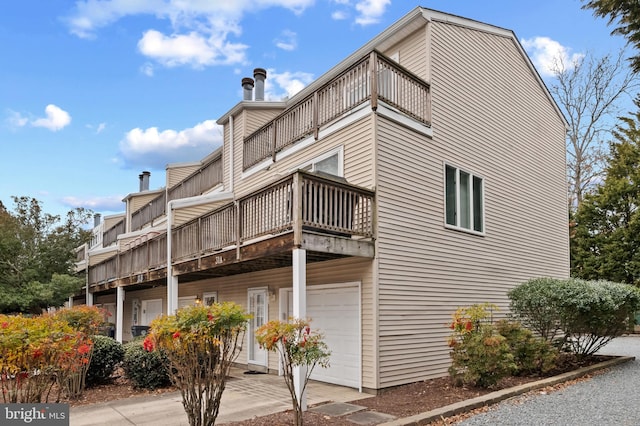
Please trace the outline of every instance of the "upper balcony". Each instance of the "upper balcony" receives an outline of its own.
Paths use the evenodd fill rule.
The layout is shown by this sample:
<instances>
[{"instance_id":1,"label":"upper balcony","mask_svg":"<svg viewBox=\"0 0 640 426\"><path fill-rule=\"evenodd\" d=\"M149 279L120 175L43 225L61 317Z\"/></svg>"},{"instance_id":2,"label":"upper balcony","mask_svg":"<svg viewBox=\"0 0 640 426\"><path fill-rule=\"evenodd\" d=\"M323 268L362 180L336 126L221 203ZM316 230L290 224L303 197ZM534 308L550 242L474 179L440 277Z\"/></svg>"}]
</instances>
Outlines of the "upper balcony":
<instances>
[{"instance_id":1,"label":"upper balcony","mask_svg":"<svg viewBox=\"0 0 640 426\"><path fill-rule=\"evenodd\" d=\"M229 275L291 265L292 249L299 247L308 250L307 260L311 262L349 256L373 257L373 229L374 192L351 185L337 178L297 171L253 193L223 205L208 213L174 228L171 235L171 260L173 272L182 281L196 280L205 277ZM151 285L167 278L167 235L163 234L144 241L95 266L89 268L89 282L95 291L103 291L117 285Z\"/></svg>"},{"instance_id":2,"label":"upper balcony","mask_svg":"<svg viewBox=\"0 0 640 426\"><path fill-rule=\"evenodd\" d=\"M223 167L221 153L208 160L200 167L180 182L159 195L148 203L132 213L131 218L131 231L136 231L151 223L155 220L165 215L167 202L176 199L191 197L203 194L223 182Z\"/></svg>"},{"instance_id":3,"label":"upper balcony","mask_svg":"<svg viewBox=\"0 0 640 426\"><path fill-rule=\"evenodd\" d=\"M431 126L431 97L429 84L419 78L392 60L374 50L344 72L284 111L274 119L244 139L243 152L243 169L248 169L269 158L275 160L276 154L297 142L311 135L317 138L320 128L367 101L371 102L372 110L376 109L380 100L406 115L428 126Z\"/></svg>"}]
</instances>

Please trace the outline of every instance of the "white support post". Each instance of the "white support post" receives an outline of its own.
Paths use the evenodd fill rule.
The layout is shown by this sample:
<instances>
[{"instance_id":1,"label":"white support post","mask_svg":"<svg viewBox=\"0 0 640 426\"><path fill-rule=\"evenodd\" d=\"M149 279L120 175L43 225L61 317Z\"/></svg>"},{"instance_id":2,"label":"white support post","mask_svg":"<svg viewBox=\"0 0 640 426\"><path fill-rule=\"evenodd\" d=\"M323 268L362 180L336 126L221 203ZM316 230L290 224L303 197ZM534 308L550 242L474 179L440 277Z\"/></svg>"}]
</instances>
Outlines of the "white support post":
<instances>
[{"instance_id":1,"label":"white support post","mask_svg":"<svg viewBox=\"0 0 640 426\"><path fill-rule=\"evenodd\" d=\"M174 276L169 276L171 277L167 277L168 288L167 293L168 298L167 305L167 315L173 315L178 307L178 277Z\"/></svg>"},{"instance_id":2,"label":"white support post","mask_svg":"<svg viewBox=\"0 0 640 426\"><path fill-rule=\"evenodd\" d=\"M118 286L116 293L116 324L115 337L118 342L123 343L123 309L125 297L125 292L123 286Z\"/></svg>"},{"instance_id":3,"label":"white support post","mask_svg":"<svg viewBox=\"0 0 640 426\"><path fill-rule=\"evenodd\" d=\"M74 299L73 296L69 296L68 301L68 306L69 308L73 307L74 303Z\"/></svg>"},{"instance_id":4,"label":"white support post","mask_svg":"<svg viewBox=\"0 0 640 426\"><path fill-rule=\"evenodd\" d=\"M295 318L306 319L306 250L297 248L293 250L293 314ZM303 411L307 411L307 404L306 391L302 394L302 389L304 385L304 380L306 376L306 367L302 366L298 366L294 368L294 384L296 396L300 404Z\"/></svg>"},{"instance_id":5,"label":"white support post","mask_svg":"<svg viewBox=\"0 0 640 426\"><path fill-rule=\"evenodd\" d=\"M87 291L86 296L86 305L89 306L93 306L94 304L94 296L92 292Z\"/></svg>"}]
</instances>

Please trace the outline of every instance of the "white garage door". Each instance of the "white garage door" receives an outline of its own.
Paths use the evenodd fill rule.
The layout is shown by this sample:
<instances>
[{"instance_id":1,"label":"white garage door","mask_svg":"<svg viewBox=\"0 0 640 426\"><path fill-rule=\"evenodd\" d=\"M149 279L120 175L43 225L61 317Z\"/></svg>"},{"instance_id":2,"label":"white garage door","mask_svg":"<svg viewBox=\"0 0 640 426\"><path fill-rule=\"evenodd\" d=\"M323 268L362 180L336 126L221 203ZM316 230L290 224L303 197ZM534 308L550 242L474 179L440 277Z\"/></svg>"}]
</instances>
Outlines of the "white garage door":
<instances>
[{"instance_id":1,"label":"white garage door","mask_svg":"<svg viewBox=\"0 0 640 426\"><path fill-rule=\"evenodd\" d=\"M331 353L330 368L322 368L317 365L311 376L312 379L355 388L360 388L360 323L359 284L341 284L339 285L307 287L307 317L311 319L311 329L321 331ZM288 293L289 299L289 315L292 315L291 289Z\"/></svg>"}]
</instances>

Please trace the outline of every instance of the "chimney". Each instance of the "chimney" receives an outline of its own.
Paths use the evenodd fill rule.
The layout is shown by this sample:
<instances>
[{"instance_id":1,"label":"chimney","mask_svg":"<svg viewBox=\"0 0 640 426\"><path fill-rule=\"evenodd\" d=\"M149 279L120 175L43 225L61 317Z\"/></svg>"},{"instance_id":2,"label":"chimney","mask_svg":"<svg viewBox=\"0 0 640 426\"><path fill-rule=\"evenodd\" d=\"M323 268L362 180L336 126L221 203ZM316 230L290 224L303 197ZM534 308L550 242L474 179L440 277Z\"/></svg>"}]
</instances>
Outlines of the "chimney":
<instances>
[{"instance_id":1,"label":"chimney","mask_svg":"<svg viewBox=\"0 0 640 426\"><path fill-rule=\"evenodd\" d=\"M149 190L149 184L150 172L148 171L143 171L139 176L140 184L139 191L141 192Z\"/></svg>"},{"instance_id":2,"label":"chimney","mask_svg":"<svg viewBox=\"0 0 640 426\"><path fill-rule=\"evenodd\" d=\"M254 85L254 81L251 77L246 77L242 79L242 86L244 90L243 93L243 100L246 100L251 101L252 99Z\"/></svg>"},{"instance_id":3,"label":"chimney","mask_svg":"<svg viewBox=\"0 0 640 426\"><path fill-rule=\"evenodd\" d=\"M101 214L99 213L95 213L94 216L94 227L96 227L100 225L101 221Z\"/></svg>"},{"instance_id":4,"label":"chimney","mask_svg":"<svg viewBox=\"0 0 640 426\"><path fill-rule=\"evenodd\" d=\"M262 68L254 68L255 90L255 101L264 101L264 85L267 74L266 70Z\"/></svg>"}]
</instances>

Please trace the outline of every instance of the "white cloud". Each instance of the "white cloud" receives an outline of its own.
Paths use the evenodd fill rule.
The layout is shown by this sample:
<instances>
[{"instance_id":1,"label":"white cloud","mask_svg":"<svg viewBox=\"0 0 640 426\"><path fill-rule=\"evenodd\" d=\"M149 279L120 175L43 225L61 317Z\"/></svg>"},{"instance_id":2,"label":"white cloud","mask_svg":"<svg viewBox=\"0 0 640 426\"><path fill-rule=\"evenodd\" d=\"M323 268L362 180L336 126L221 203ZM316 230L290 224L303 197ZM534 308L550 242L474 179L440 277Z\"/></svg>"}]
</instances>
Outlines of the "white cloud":
<instances>
[{"instance_id":1,"label":"white cloud","mask_svg":"<svg viewBox=\"0 0 640 426\"><path fill-rule=\"evenodd\" d=\"M288 51L294 51L297 47L297 35L295 32L288 30L283 30L280 37L274 41L278 48Z\"/></svg>"},{"instance_id":2,"label":"white cloud","mask_svg":"<svg viewBox=\"0 0 640 426\"><path fill-rule=\"evenodd\" d=\"M86 124L85 126L87 129L94 130L96 135L102 132L106 127L106 123L102 122L104 123L100 123L96 126L90 124Z\"/></svg>"},{"instance_id":3,"label":"white cloud","mask_svg":"<svg viewBox=\"0 0 640 426\"><path fill-rule=\"evenodd\" d=\"M554 70L558 69L559 66L565 69L570 69L585 56L580 53L571 53L571 49L562 45L558 42L547 37L536 37L534 38L521 40L522 45L531 58L537 70L544 77L553 77L555 74Z\"/></svg>"},{"instance_id":4,"label":"white cloud","mask_svg":"<svg viewBox=\"0 0 640 426\"><path fill-rule=\"evenodd\" d=\"M28 118L22 116L19 112L13 111L8 109L7 112L8 117L6 118L6 122L9 127L14 129L16 128L25 126L28 122Z\"/></svg>"},{"instance_id":5,"label":"white cloud","mask_svg":"<svg viewBox=\"0 0 640 426\"><path fill-rule=\"evenodd\" d=\"M149 77L153 77L154 75L154 69L153 64L147 62L140 67L140 72Z\"/></svg>"},{"instance_id":6,"label":"white cloud","mask_svg":"<svg viewBox=\"0 0 640 426\"><path fill-rule=\"evenodd\" d=\"M390 5L391 0L363 0L356 3L355 7L359 14L356 18L355 22L360 25L364 26L372 24L378 23L385 11L386 7Z\"/></svg>"},{"instance_id":7,"label":"white cloud","mask_svg":"<svg viewBox=\"0 0 640 426\"><path fill-rule=\"evenodd\" d=\"M69 113L63 110L60 107L50 104L45 107L45 113L46 117L38 118L28 118L18 112L7 109L7 115L6 122L9 127L15 129L19 127L23 127L29 124L34 127L41 127L46 128L54 132L60 130L70 124L71 120Z\"/></svg>"},{"instance_id":8,"label":"white cloud","mask_svg":"<svg viewBox=\"0 0 640 426\"><path fill-rule=\"evenodd\" d=\"M241 63L245 62L245 51L248 46L237 43L222 42L218 37L206 38L196 32L192 32L186 35L175 34L167 36L155 30L150 30L145 32L142 38L138 43L138 47L141 53L168 67L183 65L190 65L196 68L200 68L211 65Z\"/></svg>"},{"instance_id":9,"label":"white cloud","mask_svg":"<svg viewBox=\"0 0 640 426\"><path fill-rule=\"evenodd\" d=\"M123 17L145 14L154 16L159 19L169 20L173 29L171 33L163 33L155 29L147 29L138 44L140 52L150 58L166 66L189 65L197 68L219 64L245 63L247 46L243 44L229 41L230 36L239 36L242 31L239 23L246 12L254 13L262 9L280 7L299 14L314 4L315 0L239 0L227 1L141 0L82 0L77 2L72 15L67 17L66 21L72 33L83 38L92 38L100 28L110 25Z\"/></svg>"},{"instance_id":10,"label":"white cloud","mask_svg":"<svg viewBox=\"0 0 640 426\"><path fill-rule=\"evenodd\" d=\"M348 14L346 12L342 11L336 11L331 14L332 19L337 20L344 20L348 18Z\"/></svg>"},{"instance_id":11,"label":"white cloud","mask_svg":"<svg viewBox=\"0 0 640 426\"><path fill-rule=\"evenodd\" d=\"M267 73L268 77L265 81L265 100L280 100L287 97L291 97L308 85L314 79L313 74L301 72L290 72L276 73L273 69L269 69ZM279 92L277 88L281 89Z\"/></svg>"},{"instance_id":12,"label":"white cloud","mask_svg":"<svg viewBox=\"0 0 640 426\"><path fill-rule=\"evenodd\" d=\"M152 127L145 129L136 128L129 131L120 143L120 154L126 166L140 166L148 168L161 169L170 163L190 161L198 161L222 144L222 129L212 120L206 120L193 127L179 131L169 129L161 131L156 127Z\"/></svg>"},{"instance_id":13,"label":"white cloud","mask_svg":"<svg viewBox=\"0 0 640 426\"><path fill-rule=\"evenodd\" d=\"M122 200L125 197L121 195L115 195L113 196L81 198L72 196L63 197L62 202L65 206L72 208L77 208L81 207L101 212L110 211L118 212L124 210L125 206Z\"/></svg>"}]
</instances>

